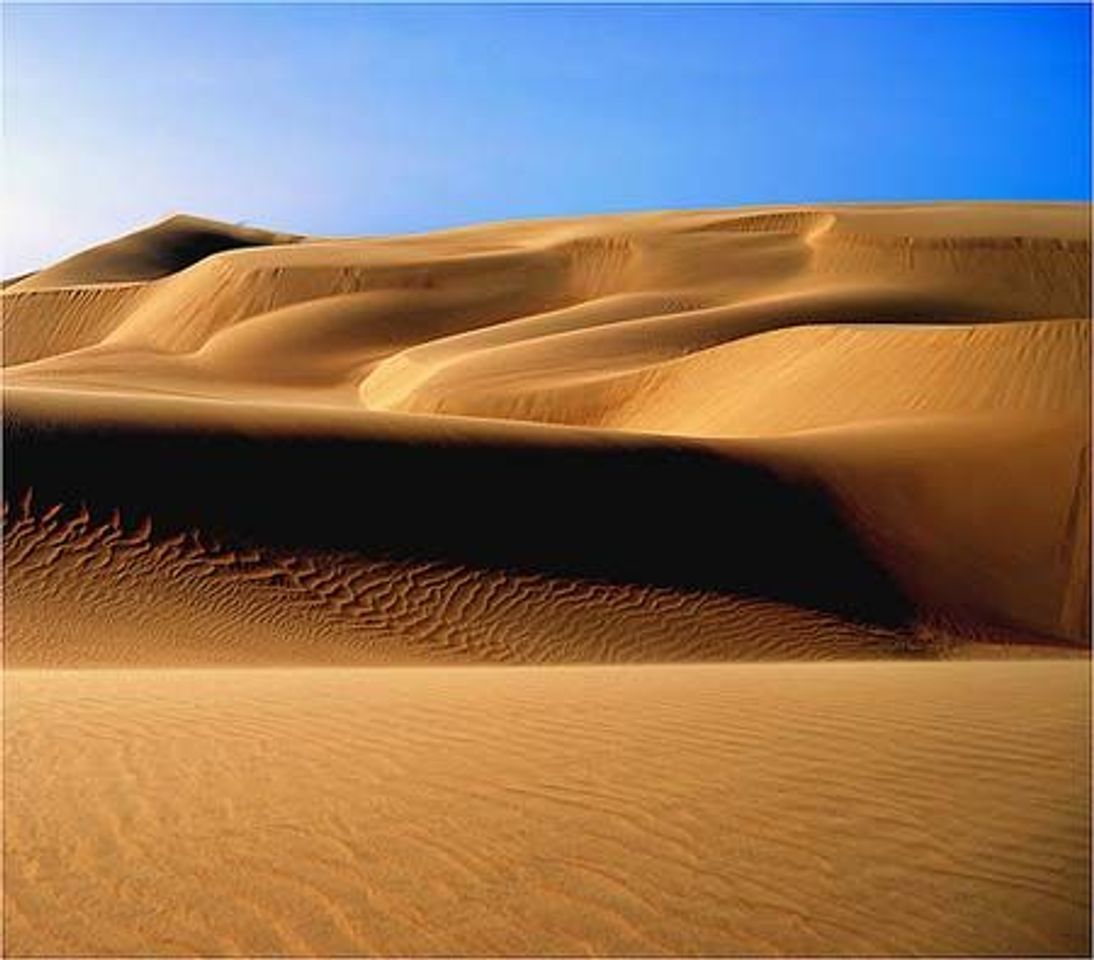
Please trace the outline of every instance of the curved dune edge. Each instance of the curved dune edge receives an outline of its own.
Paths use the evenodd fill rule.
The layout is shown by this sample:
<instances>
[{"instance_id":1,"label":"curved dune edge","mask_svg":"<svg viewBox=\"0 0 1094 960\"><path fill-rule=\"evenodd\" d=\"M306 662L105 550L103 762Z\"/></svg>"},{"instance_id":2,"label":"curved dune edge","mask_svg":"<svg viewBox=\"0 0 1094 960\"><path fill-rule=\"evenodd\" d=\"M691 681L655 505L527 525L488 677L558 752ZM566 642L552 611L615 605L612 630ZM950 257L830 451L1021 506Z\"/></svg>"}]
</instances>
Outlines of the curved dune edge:
<instances>
[{"instance_id":1,"label":"curved dune edge","mask_svg":"<svg viewBox=\"0 0 1094 960\"><path fill-rule=\"evenodd\" d=\"M945 204L665 212L490 224L416 236L354 239L307 238L177 216L4 286L8 662L18 665L259 662L590 661L951 654L974 638L1005 650L1089 647L1090 223L1085 204Z\"/></svg>"}]
</instances>

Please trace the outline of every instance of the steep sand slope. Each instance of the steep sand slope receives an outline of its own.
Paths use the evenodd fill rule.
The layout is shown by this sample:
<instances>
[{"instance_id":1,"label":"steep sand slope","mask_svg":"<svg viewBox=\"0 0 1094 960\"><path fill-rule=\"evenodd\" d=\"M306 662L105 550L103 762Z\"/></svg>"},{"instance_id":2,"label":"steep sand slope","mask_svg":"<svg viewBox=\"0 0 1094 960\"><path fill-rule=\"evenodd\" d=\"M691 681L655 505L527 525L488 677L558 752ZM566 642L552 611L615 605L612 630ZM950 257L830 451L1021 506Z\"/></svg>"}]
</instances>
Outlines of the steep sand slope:
<instances>
[{"instance_id":1,"label":"steep sand slope","mask_svg":"<svg viewBox=\"0 0 1094 960\"><path fill-rule=\"evenodd\" d=\"M215 539L228 554L363 571L378 563L442 563L450 579L488 584L519 571L560 589L607 590L620 608L644 607L642 589L663 589L687 610L719 610L694 643L645 626L632 638L586 644L561 625L555 643L477 644L526 660L801 655L800 644L743 637L726 610L782 603L841 626L816 645L846 652L949 649L955 632L1084 645L1089 633L1089 208L1064 204L939 204L656 213L486 225L413 237L314 241L178 219L88 252L77 278L69 261L4 290L10 513L33 490L18 536L36 543L9 562L13 662L55 662L60 633L48 638L32 612L63 584L65 596L103 595L107 610L125 606L124 580L185 584L166 559L179 537ZM256 609L293 607L281 582L222 558L216 579L231 586L210 616L240 636L268 627ZM85 514L89 531L121 516L104 561L95 563L54 530ZM423 594L438 652L482 618ZM343 650L375 650L373 621L348 598L336 603ZM330 636L329 601L309 598L310 637ZM202 587L176 603L183 621L201 619ZM118 549L145 528L148 554ZM132 649L105 635L88 649ZM877 645L878 631L898 631L898 643ZM209 663L224 660L221 644L208 644Z\"/></svg>"},{"instance_id":2,"label":"steep sand slope","mask_svg":"<svg viewBox=\"0 0 1094 960\"><path fill-rule=\"evenodd\" d=\"M11 953L36 956L797 955L1087 955L1089 948L1089 676L1085 663L1011 662L958 664L795 664L566 668L16 672L7 678L7 938Z\"/></svg>"},{"instance_id":3,"label":"steep sand slope","mask_svg":"<svg viewBox=\"0 0 1094 960\"><path fill-rule=\"evenodd\" d=\"M348 551L232 548L196 531L157 536L148 517L128 525L119 511L97 519L84 507L67 511L61 503L36 513L26 501L8 521L6 598L10 608L25 614L8 617L6 637L8 666L349 664L353 663L606 662L637 660L715 660L953 655L957 636L916 634L892 627L868 626L789 603L669 585L613 583L549 573L484 568L454 561L375 558Z\"/></svg>"}]
</instances>

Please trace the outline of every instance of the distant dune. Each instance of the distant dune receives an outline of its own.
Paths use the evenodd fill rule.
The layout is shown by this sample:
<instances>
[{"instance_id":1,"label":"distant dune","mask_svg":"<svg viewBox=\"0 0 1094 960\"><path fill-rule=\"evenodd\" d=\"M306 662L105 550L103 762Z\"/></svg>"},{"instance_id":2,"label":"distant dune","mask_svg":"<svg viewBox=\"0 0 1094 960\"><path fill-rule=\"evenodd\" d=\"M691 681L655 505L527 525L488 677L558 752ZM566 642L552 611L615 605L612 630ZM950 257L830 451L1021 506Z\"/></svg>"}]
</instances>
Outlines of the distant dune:
<instances>
[{"instance_id":1,"label":"distant dune","mask_svg":"<svg viewBox=\"0 0 1094 960\"><path fill-rule=\"evenodd\" d=\"M1084 955L1090 950L1090 206L1075 204L950 203L749 208L499 223L398 238L320 239L176 216L3 285L6 934L14 955L989 955Z\"/></svg>"}]
</instances>

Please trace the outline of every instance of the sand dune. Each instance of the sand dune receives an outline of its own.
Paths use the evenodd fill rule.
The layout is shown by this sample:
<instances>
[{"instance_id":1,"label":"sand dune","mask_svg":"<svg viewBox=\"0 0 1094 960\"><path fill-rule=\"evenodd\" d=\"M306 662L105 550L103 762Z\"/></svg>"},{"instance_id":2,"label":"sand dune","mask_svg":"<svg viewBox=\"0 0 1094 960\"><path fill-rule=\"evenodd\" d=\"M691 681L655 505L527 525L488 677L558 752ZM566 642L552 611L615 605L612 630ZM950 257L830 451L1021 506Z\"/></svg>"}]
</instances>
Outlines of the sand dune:
<instances>
[{"instance_id":1,"label":"sand dune","mask_svg":"<svg viewBox=\"0 0 1094 960\"><path fill-rule=\"evenodd\" d=\"M1089 229L1087 207L1059 204L951 204L659 213L488 225L404 238L310 240L177 217L38 273L4 290L11 503L33 488L41 505L150 519L153 543L198 530L236 551L289 551L302 562L325 565L332 550L355 553L361 563L427 561L481 570L486 579L508 571L607 584L611 590L682 589L701 605L783 603L867 629L860 645L833 639L833 650L872 649L874 627L899 630L912 650L924 624L944 621L973 636L987 627L1044 642L1084 645L1088 636ZM691 649L653 631L644 657L674 660ZM292 506L252 492L274 475L292 492ZM717 640L701 649L783 650L781 643ZM572 659L584 645L557 640L557 654L528 648L529 659ZM225 619L249 631L254 603L239 600ZM630 510L615 494L624 485L649 505ZM17 663L42 659L20 640L10 654ZM14 591L14 622L34 605ZM370 647L365 626L347 650ZM732 616L714 634L738 635ZM109 434L110 458L93 454ZM183 486L148 472L188 477Z\"/></svg>"},{"instance_id":2,"label":"sand dune","mask_svg":"<svg viewBox=\"0 0 1094 960\"><path fill-rule=\"evenodd\" d=\"M24 955L536 954L1075 954L1089 950L1090 208L1079 204L945 204L684 211L500 223L397 238L316 239L177 216L3 285L5 461L4 648L7 717L7 948Z\"/></svg>"},{"instance_id":3,"label":"sand dune","mask_svg":"<svg viewBox=\"0 0 1094 960\"><path fill-rule=\"evenodd\" d=\"M331 546L355 550L364 561L427 559L640 586L684 587L743 602L776 600L907 633L941 619L1083 644L1089 631L1085 468L1090 405L1089 228L1086 208L1064 204L938 204L927 206L681 212L500 224L402 238L303 239L176 217L11 284L3 293L10 437L9 501L36 487L43 503L144 515L167 541L194 527L240 551L288 547L302 555ZM200 512L174 502L170 483L139 481L148 468L130 435L167 420L184 426L155 458L185 471L173 456L199 464ZM314 539L285 537L295 522L277 505L243 523L251 490L268 476L289 477L306 514L324 502ZM520 515L522 556L478 546L475 528L428 499L452 495L489 525ZM209 481L208 444L230 446L245 402L247 430L284 440L231 458L232 480ZM624 515L608 504L625 471L652 495L650 510ZM703 546L704 526L720 531L718 576L690 569L688 538ZM114 452L127 466L101 477L103 463L75 448L103 430L118 432ZM400 522L374 518L368 494L351 491L365 476ZM293 469L300 445L325 448L323 471ZM827 586L804 588L813 579L843 579L858 605ZM434 469L456 471L437 491L421 481ZM390 439L381 449L354 438L378 430ZM533 467L507 468L514 442ZM675 658L672 643L650 646L650 659ZM323 525L354 531L332 546ZM139 396L162 398L167 407L152 415ZM532 504L550 523L528 522ZM80 418L93 408L94 432ZM1006 483L989 482L1005 466Z\"/></svg>"}]
</instances>

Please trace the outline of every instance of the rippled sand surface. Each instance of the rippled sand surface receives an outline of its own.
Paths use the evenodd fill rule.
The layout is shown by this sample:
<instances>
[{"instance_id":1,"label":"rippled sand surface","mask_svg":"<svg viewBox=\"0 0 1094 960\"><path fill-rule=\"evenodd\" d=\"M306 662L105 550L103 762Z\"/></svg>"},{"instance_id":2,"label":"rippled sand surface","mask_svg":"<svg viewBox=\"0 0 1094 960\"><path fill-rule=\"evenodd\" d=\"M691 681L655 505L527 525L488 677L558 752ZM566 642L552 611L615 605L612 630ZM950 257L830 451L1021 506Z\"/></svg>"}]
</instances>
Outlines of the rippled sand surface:
<instances>
[{"instance_id":1,"label":"rippled sand surface","mask_svg":"<svg viewBox=\"0 0 1094 960\"><path fill-rule=\"evenodd\" d=\"M67 955L773 954L1080 954L1089 950L1089 673L1081 662L992 662L651 666L18 672L8 677L8 947L14 954Z\"/></svg>"}]
</instances>

